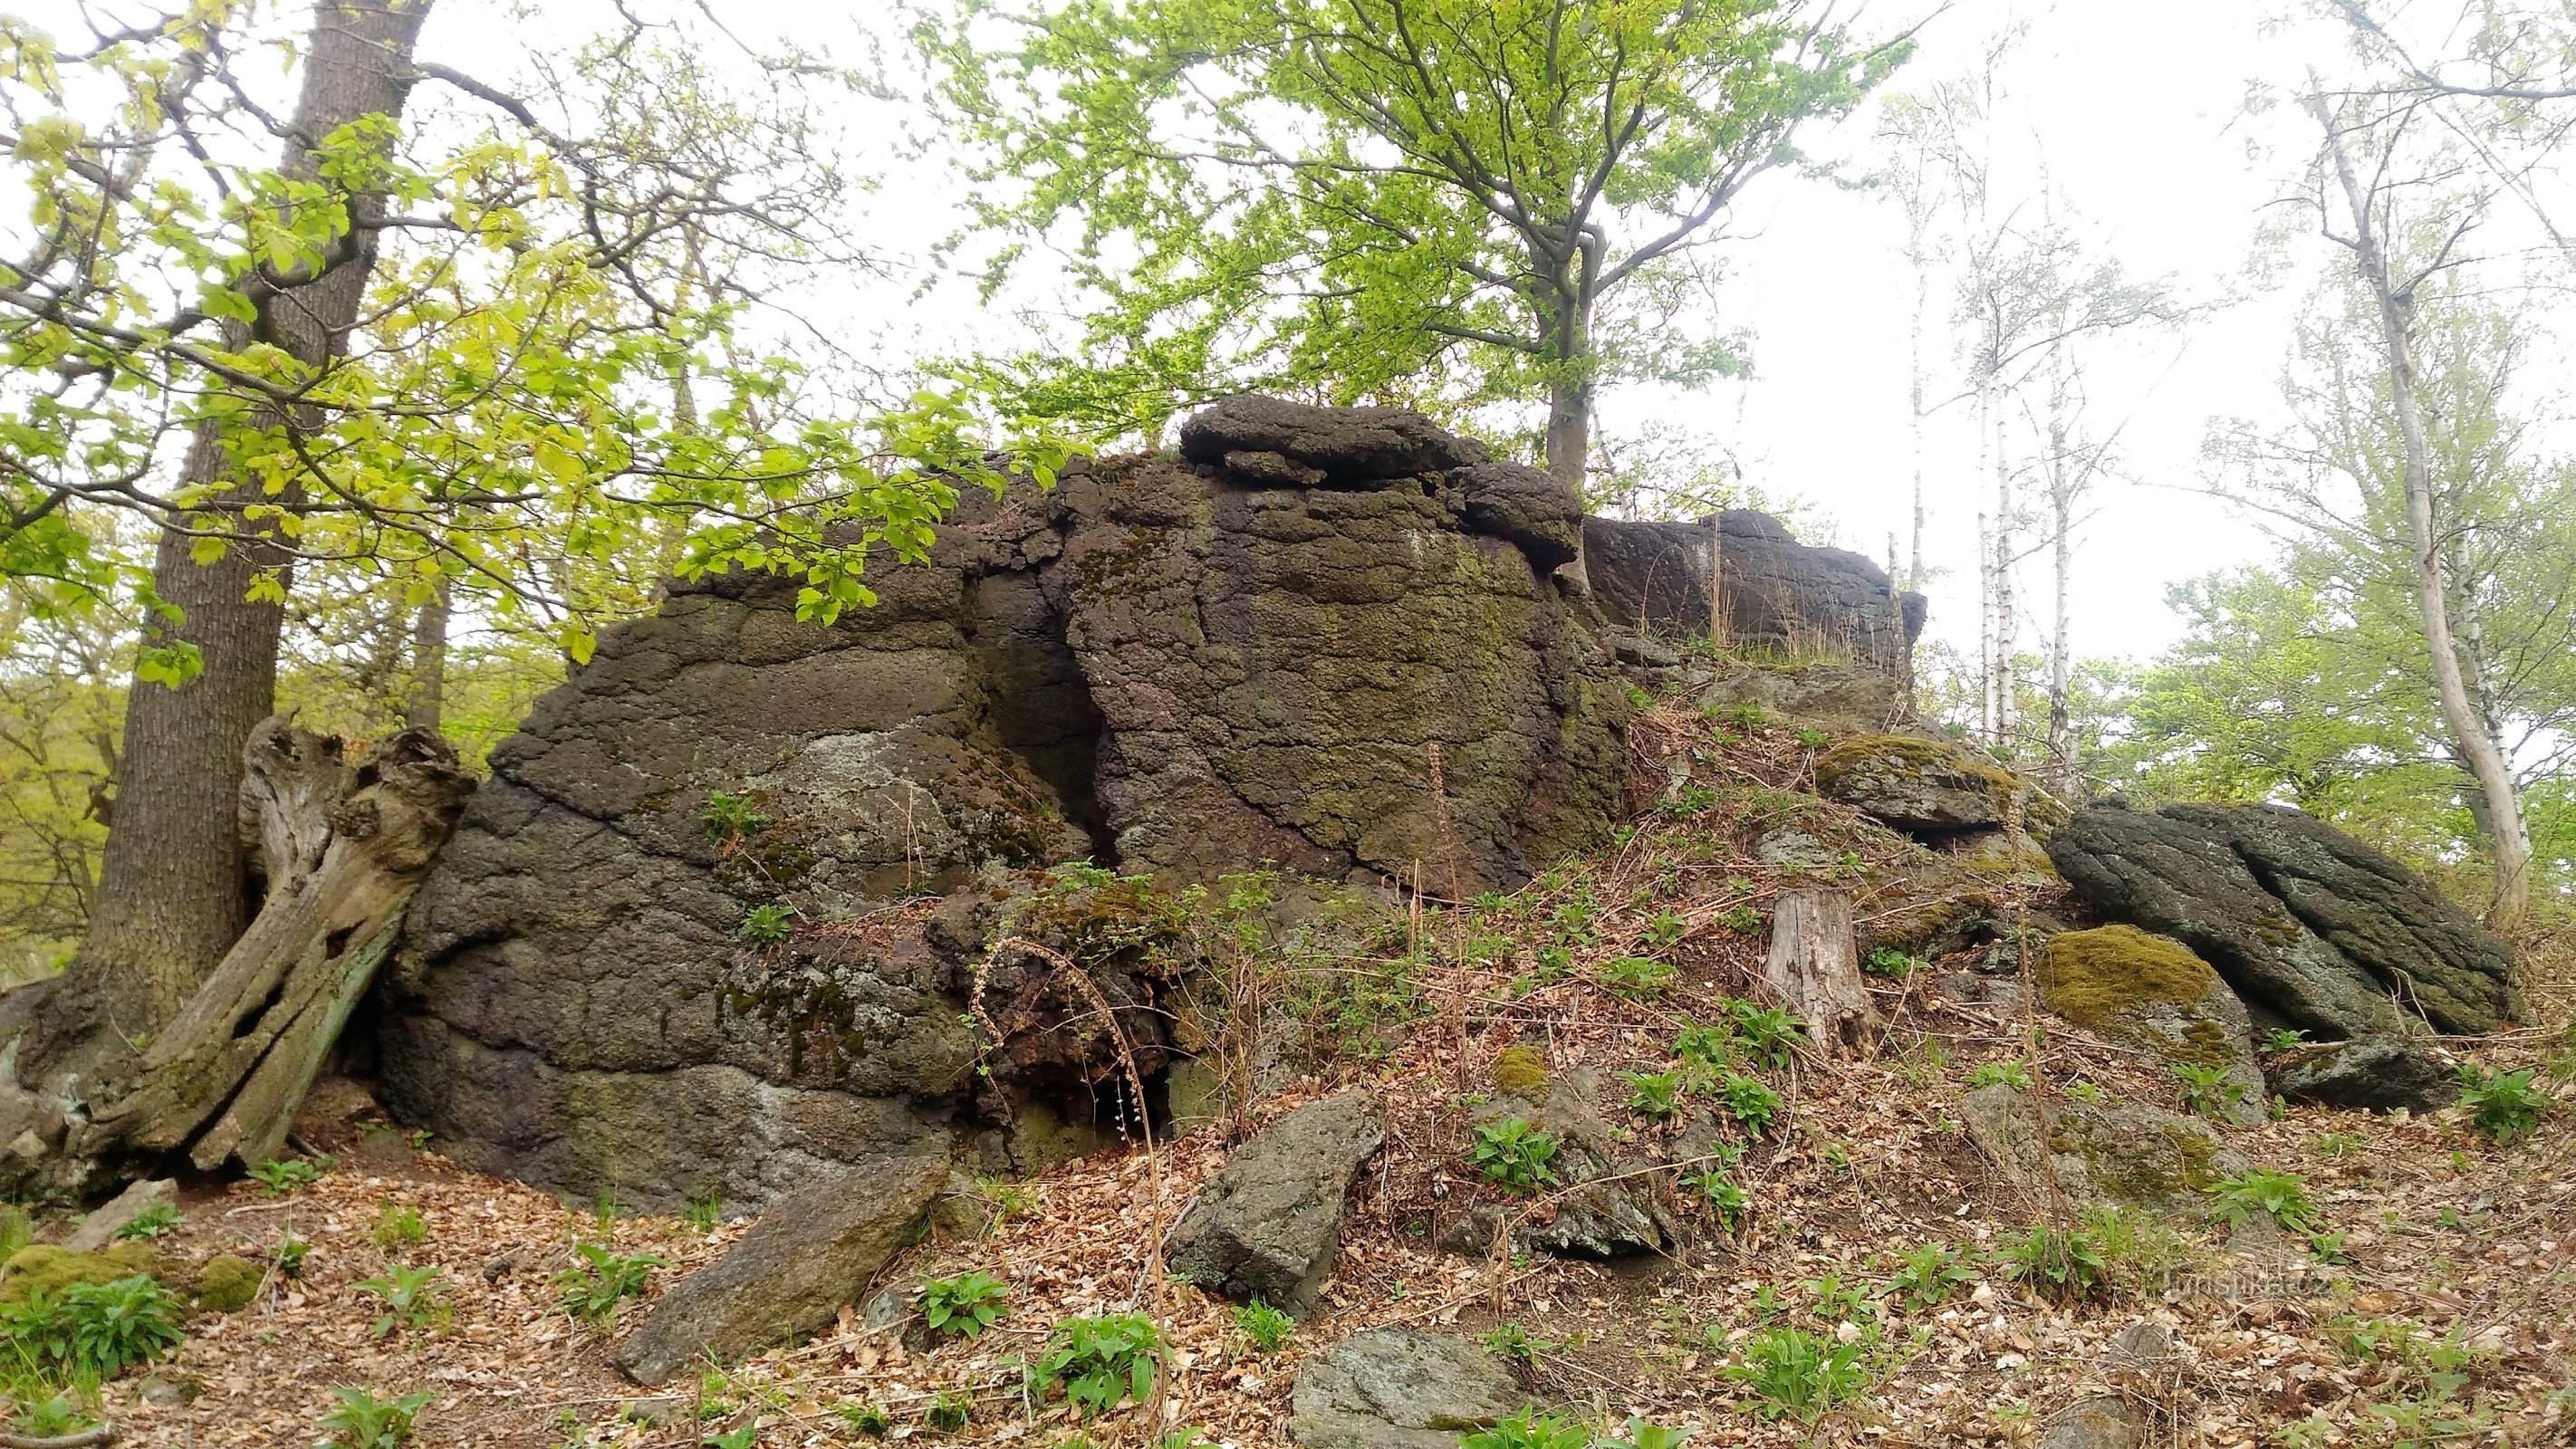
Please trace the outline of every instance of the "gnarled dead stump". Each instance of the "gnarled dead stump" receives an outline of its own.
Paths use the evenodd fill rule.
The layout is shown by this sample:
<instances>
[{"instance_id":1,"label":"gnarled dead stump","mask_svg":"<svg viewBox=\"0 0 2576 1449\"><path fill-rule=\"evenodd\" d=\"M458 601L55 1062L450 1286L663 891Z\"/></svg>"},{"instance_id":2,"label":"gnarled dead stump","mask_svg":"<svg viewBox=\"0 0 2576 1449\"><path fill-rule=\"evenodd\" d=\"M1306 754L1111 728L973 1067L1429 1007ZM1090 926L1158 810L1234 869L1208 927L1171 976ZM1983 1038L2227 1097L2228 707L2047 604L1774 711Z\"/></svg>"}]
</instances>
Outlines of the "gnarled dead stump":
<instances>
[{"instance_id":1,"label":"gnarled dead stump","mask_svg":"<svg viewBox=\"0 0 2576 1449\"><path fill-rule=\"evenodd\" d=\"M432 730L406 730L381 743L354 769L344 764L338 743L275 716L257 728L247 746L241 827L269 888L259 914L174 1019L146 1045L29 1090L10 1084L15 1154L49 1159L33 1177L71 1192L183 1151L200 1169L274 1158L320 1066L391 947L410 899L449 834L473 785L449 746ZM37 1108L51 1122L15 1123Z\"/></svg>"},{"instance_id":2,"label":"gnarled dead stump","mask_svg":"<svg viewBox=\"0 0 2576 1449\"><path fill-rule=\"evenodd\" d=\"M1809 889L1784 891L1775 903L1770 944L1763 971L1764 982L1774 996L1806 1021L1819 1048L1831 1056L1866 1054L1871 1048L1875 1016L1859 969L1850 896L1838 890Z\"/></svg>"}]
</instances>

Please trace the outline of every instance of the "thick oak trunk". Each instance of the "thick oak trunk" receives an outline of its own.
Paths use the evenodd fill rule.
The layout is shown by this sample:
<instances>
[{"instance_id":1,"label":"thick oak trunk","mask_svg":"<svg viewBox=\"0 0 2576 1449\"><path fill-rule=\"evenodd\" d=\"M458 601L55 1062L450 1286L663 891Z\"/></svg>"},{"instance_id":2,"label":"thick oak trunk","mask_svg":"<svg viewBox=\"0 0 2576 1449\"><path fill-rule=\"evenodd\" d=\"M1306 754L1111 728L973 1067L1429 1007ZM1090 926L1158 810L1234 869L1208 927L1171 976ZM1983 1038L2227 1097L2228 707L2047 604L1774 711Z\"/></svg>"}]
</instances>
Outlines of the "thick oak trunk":
<instances>
[{"instance_id":1,"label":"thick oak trunk","mask_svg":"<svg viewBox=\"0 0 2576 1449\"><path fill-rule=\"evenodd\" d=\"M1871 1051L1876 1020L1859 968L1850 895L1840 890L1807 889L1782 892L1774 907L1770 945L1762 973L1770 993L1806 1021L1819 1049L1832 1056L1862 1055Z\"/></svg>"}]
</instances>

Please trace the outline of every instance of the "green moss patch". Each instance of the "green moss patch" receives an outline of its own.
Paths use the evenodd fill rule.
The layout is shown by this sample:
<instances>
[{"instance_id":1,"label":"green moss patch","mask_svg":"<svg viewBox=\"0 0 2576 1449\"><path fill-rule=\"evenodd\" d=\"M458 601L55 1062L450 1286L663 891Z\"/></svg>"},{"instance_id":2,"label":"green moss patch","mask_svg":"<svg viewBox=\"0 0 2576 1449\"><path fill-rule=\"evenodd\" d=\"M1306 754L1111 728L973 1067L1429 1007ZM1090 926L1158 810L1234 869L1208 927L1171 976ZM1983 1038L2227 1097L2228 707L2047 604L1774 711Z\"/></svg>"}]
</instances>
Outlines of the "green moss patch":
<instances>
[{"instance_id":1,"label":"green moss patch","mask_svg":"<svg viewBox=\"0 0 2576 1449\"><path fill-rule=\"evenodd\" d=\"M59 1299L64 1290L75 1284L104 1284L141 1274L160 1277L158 1255L149 1243L137 1240L121 1242L100 1253L78 1252L53 1244L35 1244L22 1249L0 1265L0 1303L21 1302L30 1292L42 1290L49 1299Z\"/></svg>"},{"instance_id":2,"label":"green moss patch","mask_svg":"<svg viewBox=\"0 0 2576 1449\"><path fill-rule=\"evenodd\" d=\"M2092 930L2063 933L2051 938L2040 963L2039 980L2043 1001L2053 1011L2083 1026L2097 1027L2125 1009L2147 1002L2194 1003L2206 999L2218 983L2214 970L2182 943L2125 925L2114 925Z\"/></svg>"},{"instance_id":3,"label":"green moss patch","mask_svg":"<svg viewBox=\"0 0 2576 1449\"><path fill-rule=\"evenodd\" d=\"M1545 1100L1550 1088L1550 1077L1544 1056L1537 1047L1516 1045L1504 1049L1497 1057L1492 1070L1493 1081L1498 1094L1520 1097L1533 1102Z\"/></svg>"},{"instance_id":4,"label":"green moss patch","mask_svg":"<svg viewBox=\"0 0 2576 1449\"><path fill-rule=\"evenodd\" d=\"M260 1266L236 1255L224 1254L210 1259L200 1272L197 1293L198 1307L210 1312L229 1313L247 1306L254 1300L265 1275Z\"/></svg>"}]
</instances>

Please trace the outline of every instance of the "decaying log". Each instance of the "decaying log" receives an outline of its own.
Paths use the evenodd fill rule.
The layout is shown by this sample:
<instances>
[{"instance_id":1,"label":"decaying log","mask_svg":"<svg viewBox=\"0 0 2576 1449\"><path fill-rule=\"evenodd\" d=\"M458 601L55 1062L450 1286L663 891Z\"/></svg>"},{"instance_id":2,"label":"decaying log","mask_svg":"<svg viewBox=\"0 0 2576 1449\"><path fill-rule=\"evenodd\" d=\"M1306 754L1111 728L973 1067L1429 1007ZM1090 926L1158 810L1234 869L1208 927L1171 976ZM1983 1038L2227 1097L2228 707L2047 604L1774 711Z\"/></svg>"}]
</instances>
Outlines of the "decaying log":
<instances>
[{"instance_id":1,"label":"decaying log","mask_svg":"<svg viewBox=\"0 0 2576 1449\"><path fill-rule=\"evenodd\" d=\"M244 809L254 814L271 889L259 914L202 987L143 1052L96 1085L87 1126L75 1134L70 1150L89 1155L152 1156L182 1151L202 1170L236 1160L250 1166L276 1156L308 1087L394 941L409 900L451 831L473 784L446 743L430 730L408 729L385 741L335 789L323 783L340 775L337 745L273 718L251 740Z\"/></svg>"},{"instance_id":2,"label":"decaying log","mask_svg":"<svg viewBox=\"0 0 2576 1449\"><path fill-rule=\"evenodd\" d=\"M1850 896L1839 890L1805 889L1782 892L1774 907L1770 945L1763 970L1764 983L1779 1000L1806 1021L1819 1048L1830 1055L1861 1055L1872 1050L1876 1020L1859 968Z\"/></svg>"}]
</instances>

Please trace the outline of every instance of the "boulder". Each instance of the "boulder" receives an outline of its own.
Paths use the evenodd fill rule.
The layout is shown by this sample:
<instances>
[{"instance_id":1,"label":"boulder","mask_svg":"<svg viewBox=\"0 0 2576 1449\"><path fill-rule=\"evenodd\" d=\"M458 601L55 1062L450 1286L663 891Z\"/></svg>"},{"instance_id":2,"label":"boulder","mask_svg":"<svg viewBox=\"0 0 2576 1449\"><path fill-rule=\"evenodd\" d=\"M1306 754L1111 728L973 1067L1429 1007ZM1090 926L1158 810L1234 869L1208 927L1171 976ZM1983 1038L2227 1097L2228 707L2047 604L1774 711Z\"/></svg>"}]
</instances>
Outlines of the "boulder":
<instances>
[{"instance_id":1,"label":"boulder","mask_svg":"<svg viewBox=\"0 0 2576 1449\"><path fill-rule=\"evenodd\" d=\"M109 1248L123 1230L145 1214L157 1208L176 1206L176 1182L171 1179L145 1179L130 1183L117 1196L87 1215L63 1245L77 1253L97 1253Z\"/></svg>"},{"instance_id":2,"label":"boulder","mask_svg":"<svg viewBox=\"0 0 2576 1449\"><path fill-rule=\"evenodd\" d=\"M2271 1060L2268 1072L2271 1090L2293 1102L2385 1113L2399 1111L2426 1112L2454 1103L2459 1096L2459 1058L2420 1037L2386 1035L2303 1046Z\"/></svg>"},{"instance_id":3,"label":"boulder","mask_svg":"<svg viewBox=\"0 0 2576 1449\"><path fill-rule=\"evenodd\" d=\"M2024 828L2040 839L2065 818L2064 808L2045 792L1969 748L1951 741L1882 734L1840 740L1815 760L1815 775L1819 793L1909 833L1939 835L1992 830L2006 826L2016 796L2020 799Z\"/></svg>"},{"instance_id":4,"label":"boulder","mask_svg":"<svg viewBox=\"0 0 2576 1449\"><path fill-rule=\"evenodd\" d=\"M1346 1193L1361 1164L1382 1145L1385 1127L1373 1098L1353 1090L1301 1106L1267 1126L1242 1146L1182 1217L1166 1247L1171 1269L1197 1286L1236 1301L1258 1299L1301 1318L1311 1310L1336 1256Z\"/></svg>"},{"instance_id":5,"label":"boulder","mask_svg":"<svg viewBox=\"0 0 2576 1449\"><path fill-rule=\"evenodd\" d=\"M1698 687L1694 699L1699 708L1722 716L1751 709L1767 719L1821 728L1838 735L1884 735L1904 723L1912 712L1904 676L1875 662L1831 661L1771 664L1743 659L1719 660L1713 679Z\"/></svg>"},{"instance_id":6,"label":"boulder","mask_svg":"<svg viewBox=\"0 0 2576 1449\"><path fill-rule=\"evenodd\" d=\"M2226 1114L2242 1126L2265 1120L2266 1084L2254 1052L2251 1024L2246 1008L2214 970L2180 942L2123 925L2053 935L2039 954L2035 975L2042 1003L2053 1012L2110 1039L2146 1048L2171 1067L2221 1068L2237 1093Z\"/></svg>"},{"instance_id":7,"label":"boulder","mask_svg":"<svg viewBox=\"0 0 2576 1449\"><path fill-rule=\"evenodd\" d=\"M147 1240L121 1241L101 1251L76 1250L52 1244L34 1244L23 1248L0 1264L0 1304L15 1304L37 1290L58 1302L64 1290L75 1284L104 1284L140 1274L161 1279L164 1271L156 1250Z\"/></svg>"},{"instance_id":8,"label":"boulder","mask_svg":"<svg viewBox=\"0 0 2576 1449\"><path fill-rule=\"evenodd\" d=\"M2336 1039L2397 1032L2420 1020L2445 1033L2483 1033L2528 1016L2514 983L2511 950L2398 863L2326 824L2276 806L2174 805L2152 813L2116 807L2087 808L2048 841L2050 856L2077 893L2104 916L2180 940L2213 965L2257 1015Z\"/></svg>"},{"instance_id":9,"label":"boulder","mask_svg":"<svg viewBox=\"0 0 2576 1449\"><path fill-rule=\"evenodd\" d=\"M1449 481L1464 495L1463 519L1477 533L1509 541L1543 571L1552 571L1581 557L1584 513L1576 493L1552 474L1516 463L1489 462L1469 466L1451 475Z\"/></svg>"},{"instance_id":10,"label":"boulder","mask_svg":"<svg viewBox=\"0 0 2576 1449\"><path fill-rule=\"evenodd\" d=\"M1495 1069L1499 1096L1475 1109L1473 1120L1480 1125L1518 1116L1556 1140L1558 1148L1549 1165L1559 1181L1545 1189L1545 1207L1523 1215L1521 1202L1479 1202L1445 1241L1456 1251L1483 1253L1506 1221L1516 1219L1510 1234L1520 1248L1569 1257L1604 1259L1671 1250L1681 1240L1679 1227L1666 1205L1660 1175L1639 1170L1648 1165L1627 1156L1602 1110L1600 1077L1592 1068L1580 1067L1540 1075L1533 1083L1509 1050Z\"/></svg>"},{"instance_id":11,"label":"boulder","mask_svg":"<svg viewBox=\"0 0 2576 1449\"><path fill-rule=\"evenodd\" d=\"M776 1199L752 1229L716 1262L680 1281L657 1300L645 1325L616 1351L614 1363L638 1385L655 1386L705 1355L724 1364L831 1324L841 1306L858 1301L875 1273L914 1236L951 1169L941 1157L901 1157L833 1172Z\"/></svg>"},{"instance_id":12,"label":"boulder","mask_svg":"<svg viewBox=\"0 0 2576 1449\"><path fill-rule=\"evenodd\" d=\"M2002 1083L1971 1090L1961 1101L1960 1115L1973 1141L2027 1200L2046 1203L2052 1172L2058 1188L2077 1205L2097 1202L2179 1208L2205 1203L2202 1190L2214 1182L2249 1171L2248 1161L2224 1144L2204 1121L2142 1104L2093 1104L2051 1097L2047 1103L2047 1131L2040 1131L2039 1099L2031 1092Z\"/></svg>"},{"instance_id":13,"label":"boulder","mask_svg":"<svg viewBox=\"0 0 2576 1449\"><path fill-rule=\"evenodd\" d=\"M1292 1416L1286 1428L1291 1440L1305 1449L1456 1449L1463 1434L1488 1427L1520 1408L1524 1398L1504 1361L1464 1337L1393 1328L1359 1332L1300 1364L1292 1393Z\"/></svg>"},{"instance_id":14,"label":"boulder","mask_svg":"<svg viewBox=\"0 0 2576 1449\"><path fill-rule=\"evenodd\" d=\"M2153 1424L2147 1405L2170 1391L2181 1366L2171 1330L2153 1320L2141 1319L2125 1327L2114 1339L2094 1375L2130 1393L2093 1393L2080 1398L2056 1415L2039 1441L2039 1449L2140 1449Z\"/></svg>"},{"instance_id":15,"label":"boulder","mask_svg":"<svg viewBox=\"0 0 2576 1449\"><path fill-rule=\"evenodd\" d=\"M1911 676L1911 649L1926 617L1924 596L1896 591L1881 568L1855 552L1801 545L1777 519L1753 510L1726 510L1720 518L1724 550L1722 568L1729 643L1745 654L1792 663L1853 663L1877 672L1902 691ZM1680 637L1708 634L1709 520L1674 524L1595 518L1582 521L1584 565L1594 603L1613 624Z\"/></svg>"},{"instance_id":16,"label":"boulder","mask_svg":"<svg viewBox=\"0 0 2576 1449\"><path fill-rule=\"evenodd\" d=\"M1481 442L1451 434L1416 412L1380 407L1326 407L1252 395L1224 398L1192 415L1178 431L1180 457L1203 465L1230 466L1229 455L1266 453L1319 472L1320 481L1339 484L1366 483L1445 472L1488 462L1491 452Z\"/></svg>"}]
</instances>

